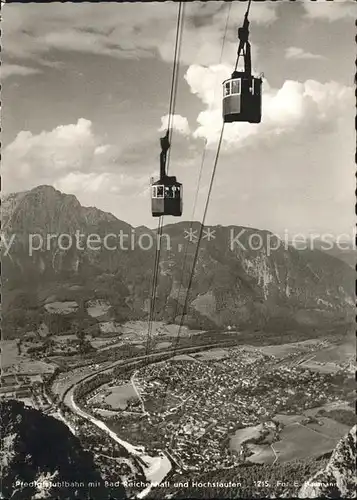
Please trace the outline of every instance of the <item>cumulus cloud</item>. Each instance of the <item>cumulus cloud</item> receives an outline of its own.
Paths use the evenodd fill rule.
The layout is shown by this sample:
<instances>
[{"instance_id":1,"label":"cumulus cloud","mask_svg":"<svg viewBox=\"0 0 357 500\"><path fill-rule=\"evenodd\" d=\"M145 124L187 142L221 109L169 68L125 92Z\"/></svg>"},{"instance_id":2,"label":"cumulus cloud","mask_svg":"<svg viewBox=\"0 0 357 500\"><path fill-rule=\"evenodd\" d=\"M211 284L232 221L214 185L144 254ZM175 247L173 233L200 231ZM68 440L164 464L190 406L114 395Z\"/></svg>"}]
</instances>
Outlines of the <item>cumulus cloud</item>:
<instances>
[{"instance_id":1,"label":"cumulus cloud","mask_svg":"<svg viewBox=\"0 0 357 500\"><path fill-rule=\"evenodd\" d=\"M115 174L106 172L102 173L98 173L92 172L88 173L76 172L71 172L64 177L54 182L54 186L60 190L69 193L80 193L84 192L89 195L98 193L103 194L105 193L112 194L122 193L124 188L128 188L137 187L138 185L138 180L132 177L127 176L124 174ZM142 182L140 179L139 184Z\"/></svg>"},{"instance_id":2,"label":"cumulus cloud","mask_svg":"<svg viewBox=\"0 0 357 500\"><path fill-rule=\"evenodd\" d=\"M62 172L71 169L84 170L87 163L91 158L97 145L95 138L92 132L92 125L90 121L82 118L75 124L60 126L49 132L44 131L37 135L33 135L30 131L21 131L16 137L14 141L5 148L4 155L5 170L11 168L11 165L16 165L16 174L20 177L26 173L29 164L36 160L36 165L34 165L39 174L43 171Z\"/></svg>"},{"instance_id":3,"label":"cumulus cloud","mask_svg":"<svg viewBox=\"0 0 357 500\"><path fill-rule=\"evenodd\" d=\"M0 72L2 80L11 76L14 75L26 76L36 74L42 72L38 69L20 65L14 64L2 64L0 70Z\"/></svg>"},{"instance_id":4,"label":"cumulus cloud","mask_svg":"<svg viewBox=\"0 0 357 500\"><path fill-rule=\"evenodd\" d=\"M246 7L245 2L232 2L230 14L228 19L229 4L224 5L220 2L213 2L209 4L195 2L187 6L180 58L183 63L189 65L195 64L206 65L211 65L218 62L234 63L236 56L238 40L237 31L238 26L242 23ZM252 51L257 58L258 49L254 44L254 26L273 23L277 18L276 13L276 4L266 2L254 5L250 17L251 27ZM159 52L162 58L167 61L173 61L173 41L175 37L175 28L174 24L163 38L159 48ZM224 47L222 49L225 32L226 32Z\"/></svg>"},{"instance_id":5,"label":"cumulus cloud","mask_svg":"<svg viewBox=\"0 0 357 500\"><path fill-rule=\"evenodd\" d=\"M3 150L3 187L5 191L17 191L41 184L52 184L65 191L73 193L115 192L121 188L135 185L137 181L134 177L125 175L120 167L120 152L117 148L105 143L94 134L91 121L80 117L76 124L61 125L50 131L44 131L38 134L33 134L28 131L21 131L12 142Z\"/></svg>"},{"instance_id":6,"label":"cumulus cloud","mask_svg":"<svg viewBox=\"0 0 357 500\"><path fill-rule=\"evenodd\" d=\"M222 96L222 82L230 76L232 69L229 65L222 64L206 67L198 65L191 65L188 69L184 77L188 84L192 93L197 95L209 108L218 107Z\"/></svg>"},{"instance_id":7,"label":"cumulus cloud","mask_svg":"<svg viewBox=\"0 0 357 500\"><path fill-rule=\"evenodd\" d=\"M296 47L290 47L286 49L285 53L285 57L288 59L295 59L299 60L314 59L314 60L319 59L325 59L325 57L321 55L315 54L309 52L305 52L302 48Z\"/></svg>"},{"instance_id":8,"label":"cumulus cloud","mask_svg":"<svg viewBox=\"0 0 357 500\"><path fill-rule=\"evenodd\" d=\"M263 80L263 97L262 112L263 116L261 124L236 123L232 124L225 124L224 145L234 147L240 147L255 141L269 139L299 132L308 132L333 128L338 120L353 103L353 89L336 82L322 83L312 80L308 80L303 83L288 80L278 89L272 88L267 80ZM206 139L210 146L218 140L222 125L222 81L230 75L230 67L223 65L206 68L199 66L191 66L186 73L185 78L192 92L197 95L206 106L205 110L200 113L197 118L198 126L193 133L195 137L201 137Z\"/></svg>"},{"instance_id":9,"label":"cumulus cloud","mask_svg":"<svg viewBox=\"0 0 357 500\"><path fill-rule=\"evenodd\" d=\"M177 114L173 114L175 115L171 115L170 124L172 129L184 135L186 135L190 134L190 129L187 118ZM168 127L169 123L169 115L164 115L166 116L161 117L161 126L159 129L160 133L162 131L166 131Z\"/></svg>"},{"instance_id":10,"label":"cumulus cloud","mask_svg":"<svg viewBox=\"0 0 357 500\"><path fill-rule=\"evenodd\" d=\"M3 23L3 43L4 53L8 56L33 59L44 62L44 58L52 50L77 51L123 58L151 57L160 54L165 61L172 62L173 58L178 4L168 2L164 4L147 2L140 4L130 3L98 5L90 4L58 4L31 6L11 4L7 8ZM185 21L181 57L182 62L188 64L196 63L210 64L219 59L227 17L228 5L224 2L213 2L207 6L200 1L185 4ZM246 7L245 3L234 2L231 7L230 22L226 40L225 57L230 58L236 49L237 36L236 26L241 23ZM274 3L264 2L255 4L250 16L251 24L268 24L275 21L277 7Z\"/></svg>"},{"instance_id":11,"label":"cumulus cloud","mask_svg":"<svg viewBox=\"0 0 357 500\"><path fill-rule=\"evenodd\" d=\"M318 0L314 2L308 1L304 1L302 4L306 12L307 17L314 19L319 19L326 20L331 22L342 19L347 18L351 18L355 19L357 14L356 3L350 0L336 0L330 1L322 0Z\"/></svg>"},{"instance_id":12,"label":"cumulus cloud","mask_svg":"<svg viewBox=\"0 0 357 500\"><path fill-rule=\"evenodd\" d=\"M193 133L194 137L206 139L209 146L216 142L220 133L222 125L222 82L230 76L232 69L229 65L222 64L208 67L193 65L189 67L185 75L185 79L189 86L192 93L197 95L206 106L206 109L199 114L197 118L198 126ZM226 142L229 135L226 129L225 138ZM245 130L249 130L247 127Z\"/></svg>"},{"instance_id":13,"label":"cumulus cloud","mask_svg":"<svg viewBox=\"0 0 357 500\"><path fill-rule=\"evenodd\" d=\"M82 190L88 192L96 192L100 190L104 186L108 186L108 182L110 182L109 175L110 174L104 173L101 174L95 173L70 172L66 176L59 179L54 182L55 187L61 190L70 193L79 192Z\"/></svg>"}]
</instances>

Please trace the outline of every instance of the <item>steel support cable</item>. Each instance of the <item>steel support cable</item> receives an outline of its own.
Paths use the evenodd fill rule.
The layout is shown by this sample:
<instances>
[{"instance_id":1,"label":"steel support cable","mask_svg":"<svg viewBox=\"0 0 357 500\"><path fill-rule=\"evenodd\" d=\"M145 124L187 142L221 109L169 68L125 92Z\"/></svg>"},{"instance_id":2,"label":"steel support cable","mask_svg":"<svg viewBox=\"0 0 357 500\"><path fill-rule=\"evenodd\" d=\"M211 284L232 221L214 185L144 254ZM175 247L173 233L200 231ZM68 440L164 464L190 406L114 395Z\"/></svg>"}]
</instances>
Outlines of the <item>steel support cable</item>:
<instances>
[{"instance_id":1,"label":"steel support cable","mask_svg":"<svg viewBox=\"0 0 357 500\"><path fill-rule=\"evenodd\" d=\"M191 218L190 229L191 234L193 227L193 221L196 210L197 203L199 190L202 176L206 153L207 140L206 138L203 150L202 157L196 190ZM187 255L189 244L187 240L185 247L183 262L181 270L181 275L179 289L176 302L175 313L173 319L175 320L178 314L179 300L181 292L184 273L187 259ZM229 3L224 33L222 41L221 53L220 54L219 64L223 63L222 62L223 56L225 43L228 30L230 14L231 12L232 2Z\"/></svg>"},{"instance_id":2,"label":"steel support cable","mask_svg":"<svg viewBox=\"0 0 357 500\"><path fill-rule=\"evenodd\" d=\"M200 244L202 239L204 227L209 205L211 195L216 172L220 153L223 138L225 123L223 123L222 126L216 154L209 187L203 216L199 234L195 253L191 272L185 299L184 307L182 312L181 319L174 349L174 352L178 344L180 333L184 322L185 310L187 309L189 293L192 285L197 261L199 252Z\"/></svg>"},{"instance_id":3,"label":"steel support cable","mask_svg":"<svg viewBox=\"0 0 357 500\"><path fill-rule=\"evenodd\" d=\"M193 221L196 209L198 198L199 189L201 181L203 170L205 160L207 141L205 138L205 143L203 151L201 163L200 168L195 195L191 219L190 227L190 231L192 231L193 225ZM181 269L180 283L176 303L175 312L173 318L174 322L178 314L179 300L181 293L185 268L187 259L187 255L189 242L187 240L185 247L183 262Z\"/></svg>"},{"instance_id":4,"label":"steel support cable","mask_svg":"<svg viewBox=\"0 0 357 500\"><path fill-rule=\"evenodd\" d=\"M244 24L244 23L248 21L248 17L252 0L248 0L248 4L247 8L244 18L243 26ZM235 65L235 67L234 71L237 71L240 55L240 45L238 49L237 57ZM244 51L244 47L242 50ZM243 55L245 55L244 53L243 51Z\"/></svg>"},{"instance_id":5,"label":"steel support cable","mask_svg":"<svg viewBox=\"0 0 357 500\"><path fill-rule=\"evenodd\" d=\"M174 107L175 97L174 97L176 82L177 73L178 57L179 52L181 48L182 23L183 7L182 2L180 2L179 7L177 21L176 33L175 42L174 59L172 79L171 85L170 96L169 112L168 117L168 126L167 128L169 132L172 127L172 111Z\"/></svg>"},{"instance_id":6,"label":"steel support cable","mask_svg":"<svg viewBox=\"0 0 357 500\"><path fill-rule=\"evenodd\" d=\"M224 127L224 124L223 124L217 152L214 167L211 176L210 186L206 202L205 210L200 230L200 233L196 248L196 253L191 272L189 284L187 289L178 332L174 346L174 353L178 346L181 329L183 324L183 320L188 300L188 294L192 284L192 280L198 254L199 245L202 237L205 219L208 207L209 199L212 188L220 150ZM182 287L189 242L186 242L185 251L181 273L181 277L177 301L176 302L175 314L174 319L177 317L180 295ZM199 177L195 197L192 215L192 219L193 219L196 207L198 197L198 193L202 174L204 163L207 143L206 139L203 153ZM221 64L223 57L225 43L228 30L230 14L231 12L232 3L230 1L227 15L220 56L220 64ZM169 385L169 381L166 386L161 408L162 409L166 399ZM193 226L193 220L190 225L191 231Z\"/></svg>"},{"instance_id":7,"label":"steel support cable","mask_svg":"<svg viewBox=\"0 0 357 500\"><path fill-rule=\"evenodd\" d=\"M178 78L180 63L180 58L182 37L184 22L183 24L184 10L184 4L180 1L178 16L175 47L173 75L172 79L169 114L169 122L168 131L170 135L169 141L171 142L172 136L172 121L176 105L178 82ZM159 267L161 246L157 244L156 251L154 279L154 287L156 290L158 271ZM160 218L157 234L157 242L161 240L163 225L163 217ZM150 334L151 336L153 316L155 312L156 295L155 290L153 293L152 308L152 312ZM170 150L169 148L167 159L167 165L166 172L169 172L170 156Z\"/></svg>"},{"instance_id":8,"label":"steel support cable","mask_svg":"<svg viewBox=\"0 0 357 500\"><path fill-rule=\"evenodd\" d=\"M208 193L201 225L195 252L192 268L188 285L186 293L185 300L181 316L178 333L176 339L173 349L173 357L175 356L175 352L178 346L180 334L183 324L185 315L188 305L189 293L191 289L192 285L199 252L200 244L202 239L204 226L214 181L218 163L222 142L224 131L225 123L223 123L218 144L214 165L212 172ZM162 401L160 412L161 413L166 398L169 385L171 381L168 381Z\"/></svg>"},{"instance_id":9,"label":"steel support cable","mask_svg":"<svg viewBox=\"0 0 357 500\"><path fill-rule=\"evenodd\" d=\"M183 2L180 2L179 6L177 22L173 70L170 97L168 123L168 131L170 135L170 143L172 136L171 123L176 104L177 80L179 65L179 59L180 55L183 26ZM153 318L155 313L156 297L157 282L160 258L160 253L161 245L160 247L163 225L163 216L160 216L158 224L158 228L156 234L156 246L153 277L151 287L151 295L149 316L147 337L145 353L148 354L152 334ZM168 170L170 157L168 154L167 161L167 172Z\"/></svg>"},{"instance_id":10,"label":"steel support cable","mask_svg":"<svg viewBox=\"0 0 357 500\"><path fill-rule=\"evenodd\" d=\"M169 125L168 132L172 135L172 129L170 125L170 121L174 113L176 102L178 79L179 63L180 59L181 43L183 27L183 17L184 9L181 1L179 7L178 20L176 34L173 75L172 81L169 114ZM153 318L155 313L156 297L157 280L159 267L161 246L160 247L163 225L163 217L160 217L157 234L157 242L155 256L155 260L153 282L153 287L151 305L151 309L147 343L146 349L146 353L148 352L152 331ZM167 167L166 171L168 172L170 159L170 148L167 160Z\"/></svg>"},{"instance_id":11,"label":"steel support cable","mask_svg":"<svg viewBox=\"0 0 357 500\"><path fill-rule=\"evenodd\" d=\"M188 305L189 292L191 288L198 257L200 243L202 238L205 220L207 214L210 198L219 157L223 136L225 123L223 123L220 137L219 141L214 165L213 169L207 198L203 217L201 225L195 253L194 258L192 269L189 281L182 313L179 328L174 347L174 355L178 345L181 328L182 328L186 310ZM248 21L248 17L252 0L248 0L248 4L246 12L244 17L245 21ZM165 394L162 402L161 411L166 398L169 382L168 383L165 390ZM238 52L235 70L237 69L240 53ZM227 30L228 20L227 18L226 30ZM223 52L223 46L222 49Z\"/></svg>"},{"instance_id":12,"label":"steel support cable","mask_svg":"<svg viewBox=\"0 0 357 500\"><path fill-rule=\"evenodd\" d=\"M252 1L253 0L249 0L248 3L247 11L246 12L246 16L250 15L249 14L250 9Z\"/></svg>"},{"instance_id":13,"label":"steel support cable","mask_svg":"<svg viewBox=\"0 0 357 500\"><path fill-rule=\"evenodd\" d=\"M184 317L188 302L188 295L192 284L195 268L197 261L199 249L204 227L204 224L208 208L214 179L219 157L223 136L225 123L223 123L220 137L218 145L213 169L208 193L203 217L201 225L193 264L187 291L186 293L185 302L182 313L181 318L178 334L176 340L174 350L177 348L181 329L183 325ZM221 57L222 57L224 44L225 39L228 27L228 24L230 9L227 18L225 34L222 49ZM248 17L252 0L248 0L248 4L245 16L246 20ZM231 9L231 2L230 7Z\"/></svg>"},{"instance_id":14,"label":"steel support cable","mask_svg":"<svg viewBox=\"0 0 357 500\"><path fill-rule=\"evenodd\" d=\"M159 217L158 227L156 233L156 239L157 237L156 246L154 264L154 268L152 278L151 288L150 307L148 330L146 343L145 354L146 355L148 354L150 346L150 342L152 334L152 330L154 313L156 302L156 296L157 280L159 265L159 254L160 244L158 244L159 239L162 232L163 222L163 217Z\"/></svg>"},{"instance_id":15,"label":"steel support cable","mask_svg":"<svg viewBox=\"0 0 357 500\"><path fill-rule=\"evenodd\" d=\"M208 209L211 194L219 157L221 147L223 138L225 123L223 123L219 140L216 155L210 183L207 198L203 217L198 238L196 249L189 281L187 290L186 292L185 301L182 312L179 328L174 347L174 351L173 355L174 357L179 342L180 332L182 328L186 311L188 304L189 293L193 282L194 274L196 265L198 260L199 248L203 233L204 225ZM165 400L170 382L169 380L166 386L164 397L163 396L160 412L162 411ZM249 0L247 10L245 15L245 19L247 19L249 13L251 2L253 0ZM239 53L238 54L236 65L238 65ZM228 18L227 23L228 25Z\"/></svg>"},{"instance_id":16,"label":"steel support cable","mask_svg":"<svg viewBox=\"0 0 357 500\"><path fill-rule=\"evenodd\" d=\"M176 105L178 85L178 79L180 67L180 60L182 43L182 39L184 24L184 16L185 6L184 2L180 2L179 12L178 19L178 26L176 36L177 36L176 41L177 41L176 45L177 47L175 51L176 63L176 68L174 76L173 74L172 97L172 105L169 112L168 128L169 134L169 141L171 145L173 130L173 122ZM167 162L167 173L169 168L171 153L171 146L168 151Z\"/></svg>"}]
</instances>

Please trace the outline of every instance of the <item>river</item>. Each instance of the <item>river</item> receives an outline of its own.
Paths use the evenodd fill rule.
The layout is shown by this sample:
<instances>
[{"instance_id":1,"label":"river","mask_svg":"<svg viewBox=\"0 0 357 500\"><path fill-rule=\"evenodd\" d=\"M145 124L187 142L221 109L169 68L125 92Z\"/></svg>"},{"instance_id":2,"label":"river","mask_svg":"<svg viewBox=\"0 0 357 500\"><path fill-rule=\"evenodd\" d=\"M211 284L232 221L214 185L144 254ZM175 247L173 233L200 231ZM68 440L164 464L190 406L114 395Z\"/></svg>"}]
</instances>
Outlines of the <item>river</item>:
<instances>
[{"instance_id":1,"label":"river","mask_svg":"<svg viewBox=\"0 0 357 500\"><path fill-rule=\"evenodd\" d=\"M163 453L158 456L153 457L145 453L145 448L142 446L135 446L123 440L103 422L84 411L75 403L73 394L74 388L72 388L67 394L65 400L66 405L70 407L73 412L86 419L108 434L112 439L122 446L132 455L140 458L142 462L146 464L146 466L142 466L146 479L150 484L136 496L139 498L144 498L151 490L155 486L163 481L172 468L171 463L167 456Z\"/></svg>"},{"instance_id":2,"label":"river","mask_svg":"<svg viewBox=\"0 0 357 500\"><path fill-rule=\"evenodd\" d=\"M135 446L123 440L103 422L82 410L75 402L73 396L76 386L85 380L95 377L100 373L106 372L123 363L129 360L117 360L110 365L95 371L94 373L85 375L81 380L76 381L72 386L67 389L63 395L63 402L75 413L88 420L105 432L114 440L126 449L130 454L140 458L142 462L147 465L142 467L147 480L150 484L136 496L143 499L151 490L155 486L161 483L172 469L172 463L163 451L159 456L152 457L147 454L143 446ZM167 351L156 353L151 356L160 358L163 355L172 353L173 356L187 352L197 352L210 349L217 347L231 347L231 341L216 343L194 347L175 349L172 351ZM139 360L147 358L147 356L139 356L136 358L132 358L130 363L127 367L134 365Z\"/></svg>"}]
</instances>

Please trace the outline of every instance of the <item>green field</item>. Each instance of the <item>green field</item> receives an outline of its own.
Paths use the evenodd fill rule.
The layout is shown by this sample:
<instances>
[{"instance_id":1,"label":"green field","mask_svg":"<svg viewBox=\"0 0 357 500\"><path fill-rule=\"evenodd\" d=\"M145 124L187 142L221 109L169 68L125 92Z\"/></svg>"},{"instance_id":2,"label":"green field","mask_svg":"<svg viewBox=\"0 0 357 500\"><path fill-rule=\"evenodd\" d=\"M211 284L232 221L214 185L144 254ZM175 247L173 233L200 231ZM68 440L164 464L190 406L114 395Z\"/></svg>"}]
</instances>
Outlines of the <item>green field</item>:
<instances>
[{"instance_id":1,"label":"green field","mask_svg":"<svg viewBox=\"0 0 357 500\"><path fill-rule=\"evenodd\" d=\"M213 349L199 353L195 355L195 358L206 361L210 360L221 359L227 357L228 353L228 351L224 349L216 348L217 349Z\"/></svg>"},{"instance_id":2,"label":"green field","mask_svg":"<svg viewBox=\"0 0 357 500\"><path fill-rule=\"evenodd\" d=\"M79 307L77 303L78 302L72 301L55 301L50 303L46 303L44 307L48 313L59 314L70 314L77 311L78 307Z\"/></svg>"},{"instance_id":3,"label":"green field","mask_svg":"<svg viewBox=\"0 0 357 500\"><path fill-rule=\"evenodd\" d=\"M260 424L256 426L255 426L238 429L233 436L230 441L230 447L235 450L239 451L241 444L246 441L252 439L259 438L261 434L262 429L262 425Z\"/></svg>"},{"instance_id":4,"label":"green field","mask_svg":"<svg viewBox=\"0 0 357 500\"><path fill-rule=\"evenodd\" d=\"M290 415L280 414L276 414L274 418L274 420L275 420L281 423L285 426L287 426L297 422L300 422L305 418L304 415Z\"/></svg>"},{"instance_id":5,"label":"green field","mask_svg":"<svg viewBox=\"0 0 357 500\"><path fill-rule=\"evenodd\" d=\"M89 301L86 305L87 309L88 316L89 315L94 318L98 318L102 316L107 314L110 311L111 307L110 303L108 301L102 300L96 299L98 300L93 300Z\"/></svg>"},{"instance_id":6,"label":"green field","mask_svg":"<svg viewBox=\"0 0 357 500\"><path fill-rule=\"evenodd\" d=\"M156 348L159 349L167 349L171 347L172 343L173 342L163 341L165 342L160 342L156 344Z\"/></svg>"},{"instance_id":7,"label":"green field","mask_svg":"<svg viewBox=\"0 0 357 500\"><path fill-rule=\"evenodd\" d=\"M341 439L350 429L350 427L334 420L330 418L324 417L318 417L318 421L323 424L321 426L317 423L312 423L306 424L306 428L307 427L327 436L334 439Z\"/></svg>"},{"instance_id":8,"label":"green field","mask_svg":"<svg viewBox=\"0 0 357 500\"><path fill-rule=\"evenodd\" d=\"M138 399L134 388L131 383L127 383L120 386L114 387L110 389L110 393L105 398L105 403L109 404L113 409L118 409L125 410L127 407L129 401L134 399Z\"/></svg>"},{"instance_id":9,"label":"green field","mask_svg":"<svg viewBox=\"0 0 357 500\"><path fill-rule=\"evenodd\" d=\"M249 444L248 447L249 451L254 453L246 459L250 462L260 464L272 464L275 460L275 456L272 449L269 445L261 445Z\"/></svg>"},{"instance_id":10,"label":"green field","mask_svg":"<svg viewBox=\"0 0 357 500\"><path fill-rule=\"evenodd\" d=\"M20 362L21 357L18 355L18 351L16 341L12 340L2 340L1 343L1 362L2 370L5 370Z\"/></svg>"},{"instance_id":11,"label":"green field","mask_svg":"<svg viewBox=\"0 0 357 500\"><path fill-rule=\"evenodd\" d=\"M112 337L106 337L102 339L100 338L94 338L96 339L91 338L90 340L91 344L95 349L99 349L108 346L110 346L110 344L115 342L118 338L118 336L114 336ZM118 340L118 342L119 344L120 340Z\"/></svg>"},{"instance_id":12,"label":"green field","mask_svg":"<svg viewBox=\"0 0 357 500\"><path fill-rule=\"evenodd\" d=\"M258 349L265 354L274 356L279 357L284 357L290 354L297 354L301 352L307 351L312 347L319 342L319 339L310 339L304 341L273 345L264 345Z\"/></svg>"},{"instance_id":13,"label":"green field","mask_svg":"<svg viewBox=\"0 0 357 500\"><path fill-rule=\"evenodd\" d=\"M338 438L328 438L312 430L297 423L284 428L280 435L280 440L273 445L278 455L278 462L284 462L320 456L331 451L336 445L338 441Z\"/></svg>"},{"instance_id":14,"label":"green field","mask_svg":"<svg viewBox=\"0 0 357 500\"><path fill-rule=\"evenodd\" d=\"M19 374L24 373L52 373L54 370L54 365L39 360L35 360L18 354L18 350L16 345L16 341L12 340L1 341L1 366L3 374L15 372Z\"/></svg>"}]
</instances>

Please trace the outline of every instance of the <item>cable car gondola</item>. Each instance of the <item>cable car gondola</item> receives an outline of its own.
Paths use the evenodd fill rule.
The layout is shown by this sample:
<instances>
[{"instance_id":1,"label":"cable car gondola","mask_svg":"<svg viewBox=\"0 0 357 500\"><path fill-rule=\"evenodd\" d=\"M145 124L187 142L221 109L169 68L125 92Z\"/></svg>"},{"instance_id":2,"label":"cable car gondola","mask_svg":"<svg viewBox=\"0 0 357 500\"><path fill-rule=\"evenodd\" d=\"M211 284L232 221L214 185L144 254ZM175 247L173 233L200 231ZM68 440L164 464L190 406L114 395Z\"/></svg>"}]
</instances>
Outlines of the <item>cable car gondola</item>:
<instances>
[{"instance_id":1,"label":"cable car gondola","mask_svg":"<svg viewBox=\"0 0 357 500\"><path fill-rule=\"evenodd\" d=\"M175 176L168 176L166 173L166 156L170 145L167 132L166 136L160 140L162 150L160 156L160 178L158 181L151 183L152 215L154 217L160 217L165 215L176 216L178 217L182 215L182 208L183 204L182 199L182 184L178 182Z\"/></svg>"},{"instance_id":2,"label":"cable car gondola","mask_svg":"<svg viewBox=\"0 0 357 500\"><path fill-rule=\"evenodd\" d=\"M262 76L256 77L252 75L251 60L251 47L249 41L249 23L248 16L250 4L249 4L242 27L238 29L239 46L235 71L232 73L231 78L223 82L223 117L224 123L240 122L261 123L262 93ZM244 71L237 71L238 61L242 53L244 60Z\"/></svg>"}]
</instances>

